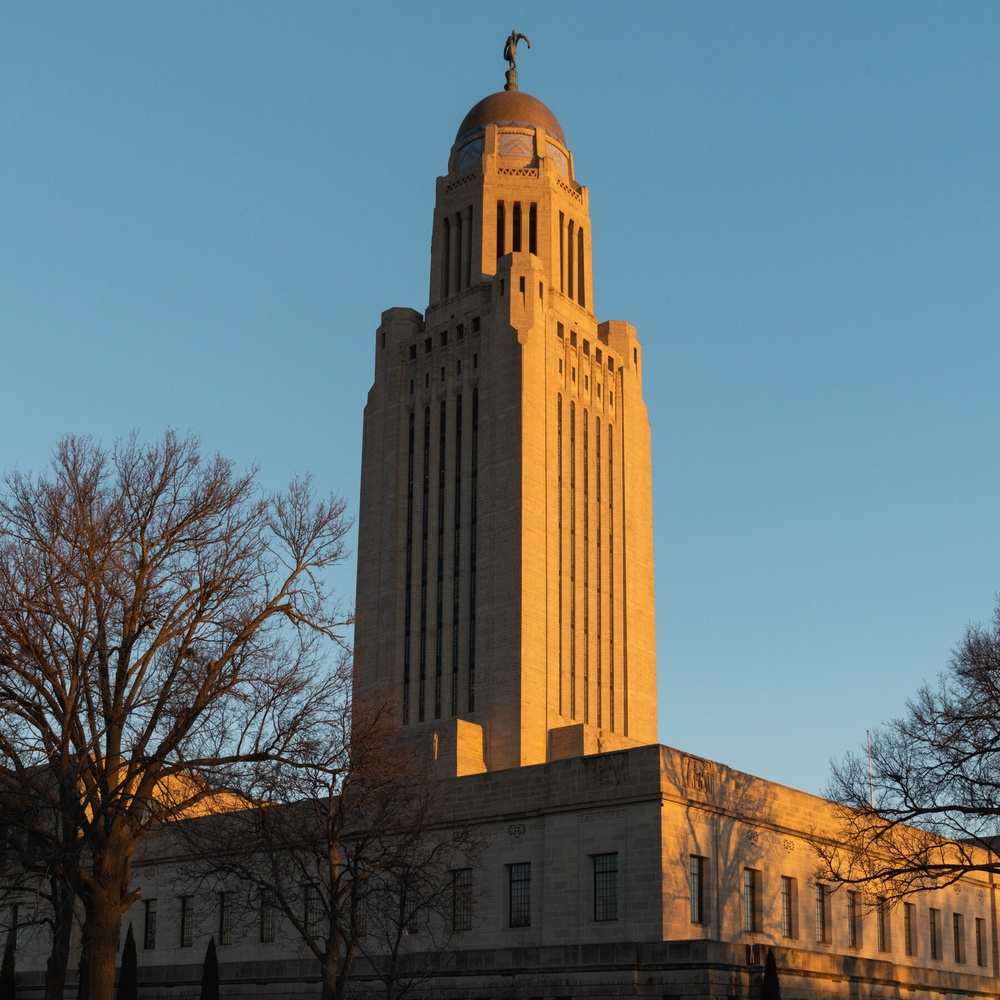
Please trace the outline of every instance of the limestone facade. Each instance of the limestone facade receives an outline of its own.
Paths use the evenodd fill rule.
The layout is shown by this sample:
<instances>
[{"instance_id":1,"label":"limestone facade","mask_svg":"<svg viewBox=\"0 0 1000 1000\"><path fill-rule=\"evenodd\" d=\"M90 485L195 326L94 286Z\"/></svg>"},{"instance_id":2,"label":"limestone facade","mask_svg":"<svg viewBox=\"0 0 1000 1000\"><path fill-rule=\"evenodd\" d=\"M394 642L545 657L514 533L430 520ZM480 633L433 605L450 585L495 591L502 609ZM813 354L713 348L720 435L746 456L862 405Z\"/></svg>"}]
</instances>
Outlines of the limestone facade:
<instances>
[{"instance_id":1,"label":"limestone facade","mask_svg":"<svg viewBox=\"0 0 1000 1000\"><path fill-rule=\"evenodd\" d=\"M456 876L469 863L469 894L432 918L449 926L415 928L404 949L413 959L434 952L415 995L468 1000L479 998L755 997L767 948L774 948L784 996L804 1000L863 997L929 1000L943 996L998 996L995 892L987 876L969 876L953 887L913 897L905 904L881 910L869 896L817 881L817 843L835 841L840 827L831 803L666 747L655 745L442 781L438 826L443 832L461 824L470 831L476 859L455 858ZM128 915L138 943L143 998L158 1000L197 995L201 959L210 935L217 940L225 996L233 998L307 996L319 990L316 962L283 922L266 942L257 898L239 887L193 878L183 853L166 830L145 847L134 874L142 895ZM26 996L40 995L45 931L26 928L19 959ZM358 962L353 996L374 985Z\"/></svg>"},{"instance_id":2,"label":"limestone facade","mask_svg":"<svg viewBox=\"0 0 1000 1000\"><path fill-rule=\"evenodd\" d=\"M649 425L642 393L642 353L633 327L621 321L598 322L594 313L588 190L576 182L572 157L553 114L531 96L514 91L493 95L475 107L459 128L446 175L438 179L431 254L430 303L424 315L404 308L385 312L375 338L375 378L365 410L359 538L355 672L359 704L376 701L445 756L451 774L518 767L586 752L651 743L657 739Z\"/></svg>"}]
</instances>

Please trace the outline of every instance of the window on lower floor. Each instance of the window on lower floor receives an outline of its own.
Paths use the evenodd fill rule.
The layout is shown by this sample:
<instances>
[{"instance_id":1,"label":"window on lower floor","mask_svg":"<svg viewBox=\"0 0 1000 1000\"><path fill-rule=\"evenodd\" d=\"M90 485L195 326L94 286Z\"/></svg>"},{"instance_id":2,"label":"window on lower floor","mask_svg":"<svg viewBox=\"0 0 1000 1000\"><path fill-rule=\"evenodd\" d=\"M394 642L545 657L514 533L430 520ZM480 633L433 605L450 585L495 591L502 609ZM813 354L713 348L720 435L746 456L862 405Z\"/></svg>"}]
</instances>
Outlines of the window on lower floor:
<instances>
[{"instance_id":1,"label":"window on lower floor","mask_svg":"<svg viewBox=\"0 0 1000 1000\"><path fill-rule=\"evenodd\" d=\"M941 959L941 919L940 910L934 908L930 908L929 913L930 956L933 959Z\"/></svg>"},{"instance_id":2,"label":"window on lower floor","mask_svg":"<svg viewBox=\"0 0 1000 1000\"><path fill-rule=\"evenodd\" d=\"M509 927L531 927L531 862L509 865Z\"/></svg>"},{"instance_id":3,"label":"window on lower floor","mask_svg":"<svg viewBox=\"0 0 1000 1000\"><path fill-rule=\"evenodd\" d=\"M193 943L193 897L189 895L180 896L180 924L179 945L182 947L191 947Z\"/></svg>"},{"instance_id":4,"label":"window on lower floor","mask_svg":"<svg viewBox=\"0 0 1000 1000\"><path fill-rule=\"evenodd\" d=\"M861 944L861 930L860 893L855 890L847 890L847 918L848 946L852 948L859 948Z\"/></svg>"},{"instance_id":5,"label":"window on lower floor","mask_svg":"<svg viewBox=\"0 0 1000 1000\"><path fill-rule=\"evenodd\" d=\"M986 935L986 921L982 918L976 918L975 923L976 949L976 961L978 966L984 966L987 964Z\"/></svg>"},{"instance_id":6,"label":"window on lower floor","mask_svg":"<svg viewBox=\"0 0 1000 1000\"><path fill-rule=\"evenodd\" d=\"M889 907L886 899L878 899L876 906L877 949L881 952L887 952L891 950L891 945L889 915Z\"/></svg>"},{"instance_id":7,"label":"window on lower floor","mask_svg":"<svg viewBox=\"0 0 1000 1000\"><path fill-rule=\"evenodd\" d=\"M473 884L471 867L452 871L453 887L452 925L453 931L467 931L472 929Z\"/></svg>"},{"instance_id":8,"label":"window on lower floor","mask_svg":"<svg viewBox=\"0 0 1000 1000\"><path fill-rule=\"evenodd\" d=\"M798 916L797 879L782 875L781 882L782 926L782 935L786 938L794 939L798 937Z\"/></svg>"},{"instance_id":9,"label":"window on lower floor","mask_svg":"<svg viewBox=\"0 0 1000 1000\"><path fill-rule=\"evenodd\" d=\"M144 949L154 949L156 946L156 909L157 903L156 899L149 899L144 901L144 922L143 945Z\"/></svg>"},{"instance_id":10,"label":"window on lower floor","mask_svg":"<svg viewBox=\"0 0 1000 1000\"><path fill-rule=\"evenodd\" d=\"M618 853L613 853L593 855L594 887L594 921L618 920Z\"/></svg>"},{"instance_id":11,"label":"window on lower floor","mask_svg":"<svg viewBox=\"0 0 1000 1000\"><path fill-rule=\"evenodd\" d=\"M916 930L915 926L916 916L916 911L915 904L909 903L904 903L904 948L906 956L912 956L916 955Z\"/></svg>"},{"instance_id":12,"label":"window on lower floor","mask_svg":"<svg viewBox=\"0 0 1000 1000\"><path fill-rule=\"evenodd\" d=\"M758 914L760 883L760 871L745 867L743 892L744 932L755 932L760 929L759 912Z\"/></svg>"},{"instance_id":13,"label":"window on lower floor","mask_svg":"<svg viewBox=\"0 0 1000 1000\"><path fill-rule=\"evenodd\" d=\"M260 916L259 937L260 943L270 943L275 942L277 909L272 894L264 888L260 894Z\"/></svg>"},{"instance_id":14,"label":"window on lower floor","mask_svg":"<svg viewBox=\"0 0 1000 1000\"><path fill-rule=\"evenodd\" d=\"M219 945L228 945L232 943L234 915L233 906L233 893L229 891L221 891L219 895Z\"/></svg>"},{"instance_id":15,"label":"window on lower floor","mask_svg":"<svg viewBox=\"0 0 1000 1000\"><path fill-rule=\"evenodd\" d=\"M704 888L706 865L706 857L690 855L689 878L690 912L692 924L705 924Z\"/></svg>"},{"instance_id":16,"label":"window on lower floor","mask_svg":"<svg viewBox=\"0 0 1000 1000\"><path fill-rule=\"evenodd\" d=\"M816 944L828 943L828 907L827 888L825 884L817 883L815 887L814 908L815 938Z\"/></svg>"},{"instance_id":17,"label":"window on lower floor","mask_svg":"<svg viewBox=\"0 0 1000 1000\"><path fill-rule=\"evenodd\" d=\"M964 915L960 913L953 913L953 929L954 959L957 964L963 964L966 960L965 933Z\"/></svg>"},{"instance_id":18,"label":"window on lower floor","mask_svg":"<svg viewBox=\"0 0 1000 1000\"><path fill-rule=\"evenodd\" d=\"M319 887L309 883L305 888L304 922L307 933L312 937L316 937L322 933L324 912L323 901Z\"/></svg>"}]
</instances>

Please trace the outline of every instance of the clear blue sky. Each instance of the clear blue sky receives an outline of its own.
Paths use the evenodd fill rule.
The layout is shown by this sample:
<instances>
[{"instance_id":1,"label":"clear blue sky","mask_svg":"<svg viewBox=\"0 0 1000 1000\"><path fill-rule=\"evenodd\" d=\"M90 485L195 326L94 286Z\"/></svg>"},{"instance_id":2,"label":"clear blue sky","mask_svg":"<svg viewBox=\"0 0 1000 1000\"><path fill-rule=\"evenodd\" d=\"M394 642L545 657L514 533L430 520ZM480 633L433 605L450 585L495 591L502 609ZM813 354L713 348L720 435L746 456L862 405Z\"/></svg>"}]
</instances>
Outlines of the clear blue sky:
<instances>
[{"instance_id":1,"label":"clear blue sky","mask_svg":"<svg viewBox=\"0 0 1000 1000\"><path fill-rule=\"evenodd\" d=\"M640 332L653 441L661 741L812 792L824 787L830 758L864 742L865 730L900 712L920 682L943 669L967 622L989 618L1000 583L1000 4L993 2L472 3L190 2L0 4L0 469L42 467L58 437L72 430L109 441L135 427L150 439L171 425L244 464L257 462L268 485L308 469L357 508L362 414L380 311L393 306L426 307L434 185L464 112L503 83L502 42L513 27L532 38L519 52L520 87L545 101L560 120L591 198L597 317L629 320ZM353 591L353 562L340 585Z\"/></svg>"}]
</instances>

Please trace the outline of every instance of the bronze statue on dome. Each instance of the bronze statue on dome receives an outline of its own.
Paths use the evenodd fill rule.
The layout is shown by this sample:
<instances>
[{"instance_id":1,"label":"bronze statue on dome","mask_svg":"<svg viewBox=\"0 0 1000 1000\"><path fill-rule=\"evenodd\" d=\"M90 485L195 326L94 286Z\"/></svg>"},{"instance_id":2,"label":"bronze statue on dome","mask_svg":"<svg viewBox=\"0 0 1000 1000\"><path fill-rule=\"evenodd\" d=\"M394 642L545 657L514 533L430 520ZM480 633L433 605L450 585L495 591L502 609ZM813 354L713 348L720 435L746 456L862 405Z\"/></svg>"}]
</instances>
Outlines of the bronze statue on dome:
<instances>
[{"instance_id":1,"label":"bronze statue on dome","mask_svg":"<svg viewBox=\"0 0 1000 1000\"><path fill-rule=\"evenodd\" d=\"M522 40L531 48L530 39L525 35L513 30L505 43L503 54L504 59L508 61L509 67L506 73L506 81L505 90L517 90L516 50L518 42Z\"/></svg>"}]
</instances>

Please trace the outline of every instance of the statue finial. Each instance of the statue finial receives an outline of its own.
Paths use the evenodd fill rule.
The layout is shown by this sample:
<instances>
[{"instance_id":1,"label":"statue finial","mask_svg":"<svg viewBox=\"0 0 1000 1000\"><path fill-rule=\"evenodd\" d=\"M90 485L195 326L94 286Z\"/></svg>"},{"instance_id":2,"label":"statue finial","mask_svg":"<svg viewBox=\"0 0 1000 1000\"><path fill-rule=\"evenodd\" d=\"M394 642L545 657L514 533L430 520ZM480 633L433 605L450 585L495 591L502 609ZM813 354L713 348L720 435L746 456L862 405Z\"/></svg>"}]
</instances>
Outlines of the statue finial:
<instances>
[{"instance_id":1,"label":"statue finial","mask_svg":"<svg viewBox=\"0 0 1000 1000\"><path fill-rule=\"evenodd\" d=\"M522 40L526 42L527 46L531 47L530 39L525 35L513 30L505 43L503 57L509 64L509 68L506 73L506 79L505 90L514 91L518 90L516 63L516 51L518 42Z\"/></svg>"}]
</instances>

